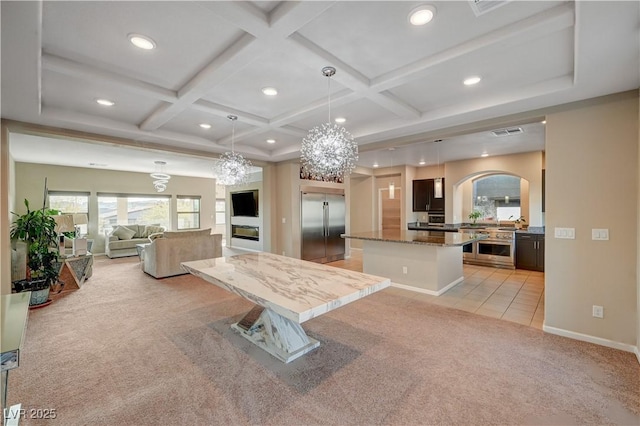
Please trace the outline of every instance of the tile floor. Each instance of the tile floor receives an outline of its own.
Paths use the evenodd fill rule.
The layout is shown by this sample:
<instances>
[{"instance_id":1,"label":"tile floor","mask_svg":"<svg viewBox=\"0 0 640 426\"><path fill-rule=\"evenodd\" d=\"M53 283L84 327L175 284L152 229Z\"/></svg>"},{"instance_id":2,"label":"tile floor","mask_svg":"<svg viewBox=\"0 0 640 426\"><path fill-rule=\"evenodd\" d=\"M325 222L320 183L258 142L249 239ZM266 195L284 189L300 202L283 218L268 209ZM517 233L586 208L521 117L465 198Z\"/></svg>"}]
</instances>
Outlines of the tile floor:
<instances>
[{"instance_id":1,"label":"tile floor","mask_svg":"<svg viewBox=\"0 0 640 426\"><path fill-rule=\"evenodd\" d=\"M464 281L454 287L438 297L396 288L390 290L399 292L406 296L445 306L499 319L530 326L541 329L544 317L544 273L524 270L510 270L471 265L463 265ZM360 250L353 250L351 258L330 263L328 265L362 272L362 254Z\"/></svg>"}]
</instances>

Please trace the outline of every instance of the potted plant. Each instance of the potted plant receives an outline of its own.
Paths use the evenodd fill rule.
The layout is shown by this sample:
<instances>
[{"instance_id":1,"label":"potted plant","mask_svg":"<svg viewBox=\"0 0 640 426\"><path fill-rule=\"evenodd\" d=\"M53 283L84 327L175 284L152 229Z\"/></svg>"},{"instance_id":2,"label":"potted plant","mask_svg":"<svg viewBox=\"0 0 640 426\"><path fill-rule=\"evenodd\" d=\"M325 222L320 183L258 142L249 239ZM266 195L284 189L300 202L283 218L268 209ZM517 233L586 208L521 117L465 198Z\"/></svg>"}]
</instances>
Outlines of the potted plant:
<instances>
[{"instance_id":1,"label":"potted plant","mask_svg":"<svg viewBox=\"0 0 640 426\"><path fill-rule=\"evenodd\" d=\"M15 292L32 291L30 305L37 305L47 302L51 286L58 283L59 263L56 251L58 236L55 228L57 223L44 207L40 210L31 210L28 202L25 198L26 213L21 215L11 212L17 217L11 226L10 235L12 240L24 241L27 246L27 272L26 279L13 282Z\"/></svg>"},{"instance_id":2,"label":"potted plant","mask_svg":"<svg viewBox=\"0 0 640 426\"><path fill-rule=\"evenodd\" d=\"M520 217L514 220L515 227L518 229L520 229L522 228L524 223L526 223L524 216L520 216ZM510 216L509 219L513 218L513 216Z\"/></svg>"},{"instance_id":3,"label":"potted plant","mask_svg":"<svg viewBox=\"0 0 640 426\"><path fill-rule=\"evenodd\" d=\"M472 220L472 224L475 225L476 225L476 221L482 216L482 213L481 212L477 210L473 210L469 215L468 217Z\"/></svg>"}]
</instances>

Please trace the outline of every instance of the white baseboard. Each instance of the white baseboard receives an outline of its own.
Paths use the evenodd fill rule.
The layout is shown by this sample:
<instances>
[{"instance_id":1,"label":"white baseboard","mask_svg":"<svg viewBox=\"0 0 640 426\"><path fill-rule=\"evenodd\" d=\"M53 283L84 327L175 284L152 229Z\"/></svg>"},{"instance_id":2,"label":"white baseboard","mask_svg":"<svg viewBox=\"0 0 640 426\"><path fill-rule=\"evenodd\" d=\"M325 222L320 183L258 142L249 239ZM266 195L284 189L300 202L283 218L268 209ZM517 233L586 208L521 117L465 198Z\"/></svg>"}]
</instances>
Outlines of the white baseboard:
<instances>
[{"instance_id":1,"label":"white baseboard","mask_svg":"<svg viewBox=\"0 0 640 426\"><path fill-rule=\"evenodd\" d=\"M409 285L395 283L391 282L391 286L411 291L435 296L439 296L441 295L451 288L464 280L464 277L460 277L443 288L438 291L429 290Z\"/></svg>"},{"instance_id":2,"label":"white baseboard","mask_svg":"<svg viewBox=\"0 0 640 426\"><path fill-rule=\"evenodd\" d=\"M634 352L637 358L639 365L640 363L640 351L639 346L637 346L634 348ZM639 344L640 346L640 343Z\"/></svg>"},{"instance_id":3,"label":"white baseboard","mask_svg":"<svg viewBox=\"0 0 640 426\"><path fill-rule=\"evenodd\" d=\"M635 353L640 362L640 357L638 354L638 348L634 346L627 344L580 333L548 326L543 324L543 331L548 333L570 338L573 339L587 342L628 352Z\"/></svg>"}]
</instances>

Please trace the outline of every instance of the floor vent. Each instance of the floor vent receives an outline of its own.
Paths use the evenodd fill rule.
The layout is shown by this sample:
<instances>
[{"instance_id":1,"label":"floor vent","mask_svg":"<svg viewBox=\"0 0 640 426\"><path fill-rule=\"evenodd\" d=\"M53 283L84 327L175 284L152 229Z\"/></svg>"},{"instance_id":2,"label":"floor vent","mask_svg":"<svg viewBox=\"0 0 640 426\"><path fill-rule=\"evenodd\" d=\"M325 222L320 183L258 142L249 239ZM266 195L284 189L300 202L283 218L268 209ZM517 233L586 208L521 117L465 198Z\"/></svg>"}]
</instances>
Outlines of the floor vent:
<instances>
[{"instance_id":1,"label":"floor vent","mask_svg":"<svg viewBox=\"0 0 640 426\"><path fill-rule=\"evenodd\" d=\"M523 132L522 128L518 127L514 127L516 128L509 128L493 130L492 133L496 136L508 136L520 133L524 133Z\"/></svg>"},{"instance_id":2,"label":"floor vent","mask_svg":"<svg viewBox=\"0 0 640 426\"><path fill-rule=\"evenodd\" d=\"M469 0L470 5L476 16L480 16L501 6L511 1L509 0Z\"/></svg>"}]
</instances>

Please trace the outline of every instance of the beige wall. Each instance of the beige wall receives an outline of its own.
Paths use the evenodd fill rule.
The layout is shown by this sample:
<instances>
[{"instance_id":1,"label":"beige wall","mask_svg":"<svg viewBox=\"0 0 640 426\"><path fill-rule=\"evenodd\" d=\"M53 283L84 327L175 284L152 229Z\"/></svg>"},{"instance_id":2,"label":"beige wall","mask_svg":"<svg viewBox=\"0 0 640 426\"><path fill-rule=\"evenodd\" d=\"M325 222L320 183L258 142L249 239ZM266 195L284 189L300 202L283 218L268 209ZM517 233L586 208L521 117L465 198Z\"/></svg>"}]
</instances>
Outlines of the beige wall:
<instances>
[{"instance_id":1,"label":"beige wall","mask_svg":"<svg viewBox=\"0 0 640 426\"><path fill-rule=\"evenodd\" d=\"M637 303L637 282L638 188L638 101L637 97L612 100L547 115L546 142L546 216L547 227L545 265L545 330L555 332L568 331L627 345L627 349L636 345L638 320ZM575 227L576 238L572 240L554 238L555 227ZM591 228L609 228L610 241L591 241ZM604 319L592 318L592 305L604 306Z\"/></svg>"},{"instance_id":2,"label":"beige wall","mask_svg":"<svg viewBox=\"0 0 640 426\"><path fill-rule=\"evenodd\" d=\"M91 193L89 203L89 218L88 233L90 238L94 239L94 246L93 251L97 254L104 253L104 235L98 234L98 215L97 192L109 192L139 194L155 194L150 177L147 173L124 172L107 170L56 166L26 163L16 163L15 172L15 180L16 188L15 197L17 213L25 211L22 199L28 199L33 207L41 205L43 196L44 180L47 176L49 190L68 191L87 191ZM172 223L176 223L177 219L175 195L201 195L201 228L213 228L215 224L215 179L197 178L178 176L173 176L163 195L172 195L171 211Z\"/></svg>"},{"instance_id":3,"label":"beige wall","mask_svg":"<svg viewBox=\"0 0 640 426\"><path fill-rule=\"evenodd\" d=\"M528 189L528 199L524 193L520 194L526 198L525 203L528 209L523 211L530 226L544 226L541 213L542 205L542 152L531 152L528 153L463 160L446 163L445 172L445 189L446 203L445 207L447 223L459 223L467 221L468 213L464 214L463 210L465 201L464 191L465 185L461 185L470 178L486 174L503 173L519 176L529 182Z\"/></svg>"},{"instance_id":4,"label":"beige wall","mask_svg":"<svg viewBox=\"0 0 640 426\"><path fill-rule=\"evenodd\" d=\"M636 258L637 263L636 274L637 272L636 281L637 305L636 310L637 326L636 345L635 352L639 362L640 362L640 268L640 249L637 249L638 255L637 260ZM640 156L640 95L638 101L638 111L639 115L638 119L639 123L638 128L638 152ZM637 222L640 218L640 197L640 193L639 191L637 210ZM637 247L640 247L640 226L638 226L638 237ZM638 171L638 178L640 179L640 158L639 156L638 161L639 166ZM640 192L640 182L639 180L638 188Z\"/></svg>"}]
</instances>

